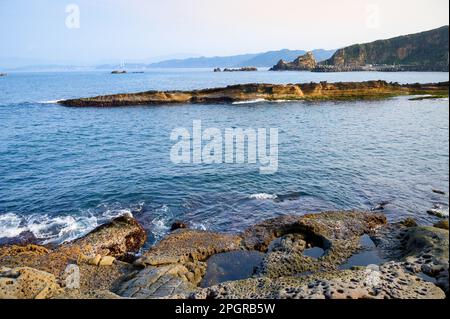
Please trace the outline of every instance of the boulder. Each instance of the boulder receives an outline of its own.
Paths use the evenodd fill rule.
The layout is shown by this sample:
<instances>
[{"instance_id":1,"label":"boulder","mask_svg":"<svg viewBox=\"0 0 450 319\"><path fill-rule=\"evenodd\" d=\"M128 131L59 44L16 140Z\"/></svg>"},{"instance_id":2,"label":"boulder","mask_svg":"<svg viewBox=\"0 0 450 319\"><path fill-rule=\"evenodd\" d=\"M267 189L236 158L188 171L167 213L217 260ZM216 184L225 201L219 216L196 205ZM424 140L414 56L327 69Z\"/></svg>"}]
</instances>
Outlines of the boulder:
<instances>
[{"instance_id":1,"label":"boulder","mask_svg":"<svg viewBox=\"0 0 450 319\"><path fill-rule=\"evenodd\" d=\"M223 234L205 231L184 229L181 229L170 234L147 252L135 262L136 265L145 266L149 265L154 266L188 262L204 261L209 257L214 254L241 249L241 237L235 235Z\"/></svg>"}]
</instances>

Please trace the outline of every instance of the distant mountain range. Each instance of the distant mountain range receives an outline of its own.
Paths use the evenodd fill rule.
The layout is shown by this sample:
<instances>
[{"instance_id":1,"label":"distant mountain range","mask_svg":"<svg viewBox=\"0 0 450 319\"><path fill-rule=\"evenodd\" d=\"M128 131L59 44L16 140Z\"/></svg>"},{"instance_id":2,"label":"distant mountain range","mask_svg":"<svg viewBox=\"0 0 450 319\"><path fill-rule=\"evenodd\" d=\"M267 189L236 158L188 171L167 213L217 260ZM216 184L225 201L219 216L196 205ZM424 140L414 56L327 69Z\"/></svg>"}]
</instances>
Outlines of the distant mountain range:
<instances>
[{"instance_id":1,"label":"distant mountain range","mask_svg":"<svg viewBox=\"0 0 450 319\"><path fill-rule=\"evenodd\" d=\"M146 65L146 67L153 68L233 68L250 66L257 67L270 67L282 59L290 61L306 53L308 51L300 50L291 50L286 49L278 51L272 51L261 53L219 57L202 57L183 59L174 59ZM336 50L327 50L320 49L311 51L318 61L322 61L328 59L334 54Z\"/></svg>"},{"instance_id":2,"label":"distant mountain range","mask_svg":"<svg viewBox=\"0 0 450 319\"><path fill-rule=\"evenodd\" d=\"M449 26L445 26L440 28L424 32L397 37L385 40L379 40L374 42L363 44L357 44L340 49L329 59L318 64L328 66L337 70L343 69L347 69L351 70L369 65L376 65L381 66L385 65L394 66L394 71L397 69L401 71L449 71Z\"/></svg>"}]
</instances>

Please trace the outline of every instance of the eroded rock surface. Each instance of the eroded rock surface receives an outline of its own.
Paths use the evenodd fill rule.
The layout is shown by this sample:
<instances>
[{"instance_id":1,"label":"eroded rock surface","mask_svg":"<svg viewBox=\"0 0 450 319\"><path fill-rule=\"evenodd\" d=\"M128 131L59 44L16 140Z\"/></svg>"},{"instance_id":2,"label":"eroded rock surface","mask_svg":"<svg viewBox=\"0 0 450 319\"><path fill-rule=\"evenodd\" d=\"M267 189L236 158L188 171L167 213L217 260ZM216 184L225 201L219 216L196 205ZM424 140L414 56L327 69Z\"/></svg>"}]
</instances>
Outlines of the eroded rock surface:
<instances>
[{"instance_id":1,"label":"eroded rock surface","mask_svg":"<svg viewBox=\"0 0 450 319\"><path fill-rule=\"evenodd\" d=\"M231 282L204 289L192 295L193 298L202 299L210 298L219 299L316 299L440 299L445 298L444 292L434 285L404 271L401 265L392 261L374 270L360 269L330 272L300 277L285 277L273 278L263 277Z\"/></svg>"},{"instance_id":2,"label":"eroded rock surface","mask_svg":"<svg viewBox=\"0 0 450 319\"><path fill-rule=\"evenodd\" d=\"M148 251L139 259L134 263L143 266L149 265L154 266L178 263L201 261L205 261L209 257L214 254L226 252L240 249L242 239L238 236L234 235L224 234L189 229L187 230L178 230L169 235L155 246Z\"/></svg>"}]
</instances>

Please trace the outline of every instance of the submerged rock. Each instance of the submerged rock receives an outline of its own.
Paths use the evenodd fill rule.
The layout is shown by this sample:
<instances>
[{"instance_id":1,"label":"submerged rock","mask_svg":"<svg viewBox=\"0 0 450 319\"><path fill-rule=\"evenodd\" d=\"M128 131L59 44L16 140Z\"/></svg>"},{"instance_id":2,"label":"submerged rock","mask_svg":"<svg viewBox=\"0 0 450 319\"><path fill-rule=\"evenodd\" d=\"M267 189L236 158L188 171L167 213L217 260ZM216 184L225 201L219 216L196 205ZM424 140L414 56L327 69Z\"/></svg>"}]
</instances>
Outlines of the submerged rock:
<instances>
[{"instance_id":1,"label":"submerged rock","mask_svg":"<svg viewBox=\"0 0 450 319\"><path fill-rule=\"evenodd\" d=\"M186 223L179 221L175 221L177 222L172 223L171 227L171 231L174 231L180 229L184 229L188 228L188 225Z\"/></svg>"},{"instance_id":2,"label":"submerged rock","mask_svg":"<svg viewBox=\"0 0 450 319\"><path fill-rule=\"evenodd\" d=\"M299 216L284 216L261 222L237 235L187 229L179 229L171 233L145 253L133 264L118 260L139 249L145 240L145 233L140 225L129 216L118 218L78 240L55 247L31 246L0 246L0 296L19 298L103 299L128 298L152 299L205 298L323 298L331 299L352 298L444 298L448 290L448 230L431 227L420 227L411 222L406 223L388 224L384 215L364 212L351 211L347 212L329 212ZM343 268L364 246L360 238L372 238L369 243L383 254L379 265ZM242 266L236 265L232 258L238 259Z\"/></svg>"}]
</instances>

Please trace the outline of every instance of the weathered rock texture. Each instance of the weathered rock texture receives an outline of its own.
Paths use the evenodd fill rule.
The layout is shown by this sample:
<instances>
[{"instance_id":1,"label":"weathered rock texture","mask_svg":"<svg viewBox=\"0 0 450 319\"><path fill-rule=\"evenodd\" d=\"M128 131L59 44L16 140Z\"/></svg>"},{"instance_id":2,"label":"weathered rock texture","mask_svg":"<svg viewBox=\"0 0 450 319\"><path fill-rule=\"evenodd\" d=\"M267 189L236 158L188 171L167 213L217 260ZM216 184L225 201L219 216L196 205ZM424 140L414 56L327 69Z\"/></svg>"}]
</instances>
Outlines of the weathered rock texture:
<instances>
[{"instance_id":1,"label":"weathered rock texture","mask_svg":"<svg viewBox=\"0 0 450 319\"><path fill-rule=\"evenodd\" d=\"M401 85L397 83L388 83L384 81L369 81L368 82L316 83L279 85L273 84L250 84L236 85L220 88L190 91L151 91L139 93L110 95L61 101L59 103L66 106L79 107L104 107L138 105L172 104L177 103L229 103L264 99L269 101L286 100L342 100L375 99L385 98L402 95L417 95L424 94L448 96L449 82L430 84L409 84Z\"/></svg>"},{"instance_id":2,"label":"weathered rock texture","mask_svg":"<svg viewBox=\"0 0 450 319\"><path fill-rule=\"evenodd\" d=\"M365 234L369 234L382 225L386 224L386 219L383 215L358 212L330 212L301 216L287 216L266 221L251 228L244 233L244 243L248 248L267 252L260 273L265 276L272 277L278 277L294 275L305 272L331 270L335 269L355 253L360 247L360 237ZM323 248L325 252L324 256L316 259L302 254L307 246ZM276 246L270 245L277 238L282 239Z\"/></svg>"},{"instance_id":3,"label":"weathered rock texture","mask_svg":"<svg viewBox=\"0 0 450 319\"><path fill-rule=\"evenodd\" d=\"M0 298L114 299L119 298L158 299L213 298L315 298L319 299L400 298L445 298L448 288L449 231L432 227L421 227L411 220L396 224L387 224L384 215L350 211L346 212L329 212L299 216L284 216L264 221L237 235L185 229L176 230L145 253L133 264L121 261L124 255L140 249L145 240L145 232L135 220L126 216L100 227L81 239L56 247L45 247L33 245L0 247ZM221 283L212 287L200 288L200 284L209 270L208 258L216 254L243 251L263 253L261 265L250 274L251 278ZM353 254L358 252L361 247L361 235L372 237L388 262L370 267L355 267L342 271L340 267ZM318 247L323 248L324 254L314 258L304 254L307 248Z\"/></svg>"}]
</instances>

